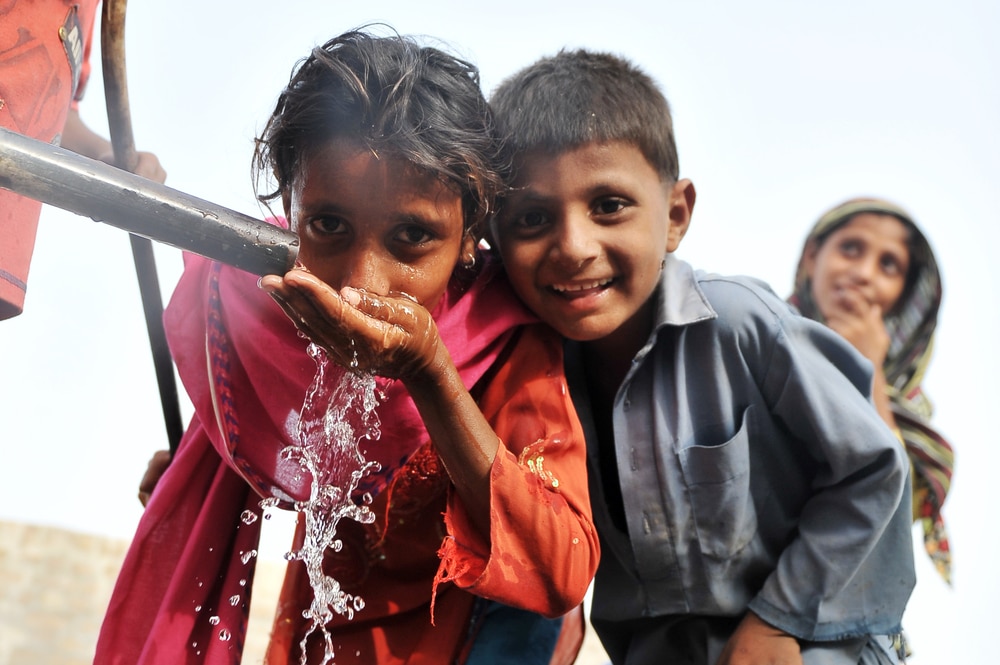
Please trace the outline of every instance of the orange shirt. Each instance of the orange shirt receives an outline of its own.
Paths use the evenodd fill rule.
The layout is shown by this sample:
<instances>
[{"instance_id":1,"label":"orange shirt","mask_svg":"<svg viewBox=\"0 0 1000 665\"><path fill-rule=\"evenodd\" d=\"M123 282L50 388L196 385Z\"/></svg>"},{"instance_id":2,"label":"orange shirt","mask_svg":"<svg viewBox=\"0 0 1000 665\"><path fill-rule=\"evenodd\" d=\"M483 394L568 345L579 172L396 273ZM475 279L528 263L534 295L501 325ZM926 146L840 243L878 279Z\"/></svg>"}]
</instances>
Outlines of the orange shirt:
<instances>
[{"instance_id":1,"label":"orange shirt","mask_svg":"<svg viewBox=\"0 0 1000 665\"><path fill-rule=\"evenodd\" d=\"M561 340L540 324L525 327L506 360L493 373L478 402L502 443L491 470L492 524L489 543L472 526L430 442L418 451L371 507L377 520L368 526L344 519L337 534L345 541L341 552L328 554L324 567L348 593L363 597L366 605L349 621L338 615L329 625L337 664L407 664L452 662L465 649L475 594L552 617L567 613L581 602L598 563L599 545L592 524L586 477L586 452L583 434L571 403L562 370ZM289 564L267 659L271 665L300 663L299 642L307 627L301 613L311 602L312 592L302 563ZM319 639L309 639L310 662L317 662L324 648Z\"/></svg>"}]
</instances>

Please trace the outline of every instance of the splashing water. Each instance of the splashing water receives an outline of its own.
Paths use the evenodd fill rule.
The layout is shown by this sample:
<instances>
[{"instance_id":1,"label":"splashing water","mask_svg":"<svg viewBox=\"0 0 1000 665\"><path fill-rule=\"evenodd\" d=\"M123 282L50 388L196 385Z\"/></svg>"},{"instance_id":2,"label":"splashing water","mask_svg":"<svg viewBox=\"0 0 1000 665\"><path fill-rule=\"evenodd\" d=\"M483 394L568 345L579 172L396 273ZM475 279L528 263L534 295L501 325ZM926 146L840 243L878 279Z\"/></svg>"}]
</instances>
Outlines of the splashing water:
<instances>
[{"instance_id":1,"label":"splashing water","mask_svg":"<svg viewBox=\"0 0 1000 665\"><path fill-rule=\"evenodd\" d=\"M303 546L288 558L304 561L313 592L313 602L302 614L310 623L300 644L302 665L306 665L306 644L309 637L318 630L323 635L325 646L323 665L333 661L332 639L326 627L335 612L350 619L364 607L364 600L343 591L338 581L325 574L321 565L327 548L339 551L343 543L335 535L338 522L345 517L369 524L376 518L366 503L356 505L352 498L361 478L380 468L377 462L365 460L358 447L360 440L377 440L380 436L380 424L375 409L379 402L374 376L341 370L331 363L320 347L310 343L307 351L317 365L317 373L306 394L299 422L297 444L284 449L281 454L287 459L296 460L311 477L309 500L296 502L295 509L305 516L305 532Z\"/></svg>"}]
</instances>

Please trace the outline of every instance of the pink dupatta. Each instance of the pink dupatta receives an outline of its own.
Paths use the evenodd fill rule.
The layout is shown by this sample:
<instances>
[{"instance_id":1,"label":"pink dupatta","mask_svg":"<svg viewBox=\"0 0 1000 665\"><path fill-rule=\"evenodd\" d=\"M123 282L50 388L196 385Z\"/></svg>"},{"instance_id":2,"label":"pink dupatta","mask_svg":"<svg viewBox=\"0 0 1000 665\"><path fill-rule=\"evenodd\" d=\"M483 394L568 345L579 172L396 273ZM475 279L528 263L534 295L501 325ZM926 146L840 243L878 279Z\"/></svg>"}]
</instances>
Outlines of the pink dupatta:
<instances>
[{"instance_id":1,"label":"pink dupatta","mask_svg":"<svg viewBox=\"0 0 1000 665\"><path fill-rule=\"evenodd\" d=\"M283 502L308 496L308 477L303 478L297 463L280 460L279 451L294 442L298 416L305 393L315 373L315 364L306 352L307 344L271 298L258 289L256 276L194 256L186 256L184 271L165 314L168 340L195 413L173 461L151 497L124 562L98 640L95 663L238 663L242 654L259 532L262 497L274 497ZM437 326L467 387L471 387L490 366L518 326L533 320L511 291L499 267L488 263L464 289L456 278L434 313ZM381 439L364 454L380 463L383 471L368 477L360 491L378 493L426 438L423 423L401 382L381 382L388 398L378 411L383 424Z\"/></svg>"}]
</instances>

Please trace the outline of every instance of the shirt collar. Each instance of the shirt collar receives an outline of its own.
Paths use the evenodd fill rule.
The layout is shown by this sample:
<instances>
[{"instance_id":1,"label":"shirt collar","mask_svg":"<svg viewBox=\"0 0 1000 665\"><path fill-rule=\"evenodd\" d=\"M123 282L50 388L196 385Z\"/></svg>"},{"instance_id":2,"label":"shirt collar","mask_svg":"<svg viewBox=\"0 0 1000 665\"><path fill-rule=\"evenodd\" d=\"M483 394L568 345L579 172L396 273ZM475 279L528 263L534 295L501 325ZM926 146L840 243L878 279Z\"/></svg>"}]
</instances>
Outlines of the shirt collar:
<instances>
[{"instance_id":1,"label":"shirt collar","mask_svg":"<svg viewBox=\"0 0 1000 665\"><path fill-rule=\"evenodd\" d=\"M685 262L678 259L672 254L666 254L659 284L653 296L656 302L653 334L664 326L684 326L708 319L715 319L717 315L702 290L691 266Z\"/></svg>"}]
</instances>

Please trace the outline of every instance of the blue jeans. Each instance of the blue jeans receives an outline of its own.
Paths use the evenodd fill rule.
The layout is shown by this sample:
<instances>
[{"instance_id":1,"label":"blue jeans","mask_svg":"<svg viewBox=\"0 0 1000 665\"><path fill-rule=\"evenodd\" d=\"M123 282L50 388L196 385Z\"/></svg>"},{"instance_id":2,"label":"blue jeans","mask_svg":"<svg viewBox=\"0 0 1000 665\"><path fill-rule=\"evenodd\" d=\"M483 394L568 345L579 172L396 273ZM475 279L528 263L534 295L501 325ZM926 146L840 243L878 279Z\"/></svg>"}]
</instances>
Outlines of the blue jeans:
<instances>
[{"instance_id":1,"label":"blue jeans","mask_svg":"<svg viewBox=\"0 0 1000 665\"><path fill-rule=\"evenodd\" d=\"M562 618L548 619L538 614L484 599L477 599L473 616L478 618L478 630L465 665L545 665L549 663L562 627Z\"/></svg>"}]
</instances>

